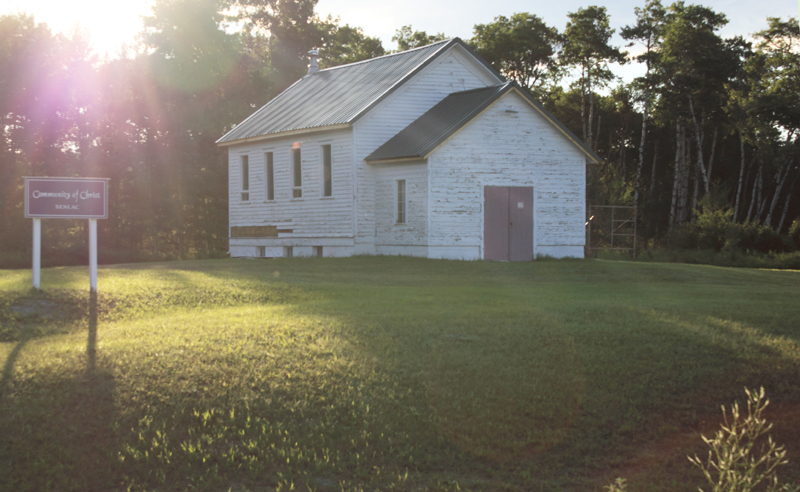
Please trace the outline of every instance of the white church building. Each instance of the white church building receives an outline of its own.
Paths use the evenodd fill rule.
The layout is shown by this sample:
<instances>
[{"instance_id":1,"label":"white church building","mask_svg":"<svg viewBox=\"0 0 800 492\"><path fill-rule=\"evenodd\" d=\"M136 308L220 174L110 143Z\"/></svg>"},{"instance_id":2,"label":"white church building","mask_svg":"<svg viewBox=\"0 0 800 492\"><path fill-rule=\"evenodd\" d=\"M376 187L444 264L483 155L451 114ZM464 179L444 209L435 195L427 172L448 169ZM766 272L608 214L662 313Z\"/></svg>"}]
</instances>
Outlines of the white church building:
<instances>
[{"instance_id":1,"label":"white church building","mask_svg":"<svg viewBox=\"0 0 800 492\"><path fill-rule=\"evenodd\" d=\"M556 257L583 257L585 241L586 164L600 159L524 90L504 78L457 37L412 50L318 71L313 56L310 72L218 140L229 152L229 245L231 257L343 256L358 255L408 255L433 258L529 261L540 255Z\"/></svg>"}]
</instances>

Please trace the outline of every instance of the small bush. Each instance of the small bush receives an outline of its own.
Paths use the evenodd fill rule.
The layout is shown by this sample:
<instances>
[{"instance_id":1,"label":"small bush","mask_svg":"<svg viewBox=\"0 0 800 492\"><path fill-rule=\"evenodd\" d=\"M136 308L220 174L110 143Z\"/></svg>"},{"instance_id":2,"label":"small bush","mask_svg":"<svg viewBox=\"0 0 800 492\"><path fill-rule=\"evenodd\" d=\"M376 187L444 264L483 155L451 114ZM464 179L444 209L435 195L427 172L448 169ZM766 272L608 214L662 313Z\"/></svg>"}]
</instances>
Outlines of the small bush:
<instances>
[{"instance_id":1,"label":"small bush","mask_svg":"<svg viewBox=\"0 0 800 492\"><path fill-rule=\"evenodd\" d=\"M724 406L722 407L724 423L711 439L702 435L703 440L710 448L707 459L704 463L698 456L689 457L690 462L699 467L710 484L712 492L750 492L754 490L762 490L766 492L793 491L800 491L800 486L791 487L787 484L781 485L777 475L777 468L788 463L785 447L776 445L769 433L773 426L761 415L769 403L762 387L759 392L747 390L747 415L742 415L737 402L732 405L729 418Z\"/></svg>"},{"instance_id":2,"label":"small bush","mask_svg":"<svg viewBox=\"0 0 800 492\"><path fill-rule=\"evenodd\" d=\"M778 446L769 434L773 426L762 416L769 403L763 387L758 392L745 389L747 396L747 415L741 414L738 402L732 405L730 411L730 419L724 405L722 409L724 422L720 429L710 438L702 436L703 441L711 448L705 461L696 456L688 458L691 463L700 468L711 487L711 492L800 492L800 485L781 484L777 474L778 468L788 463L784 446ZM605 492L626 492L627 484L625 478L617 478L613 483L604 487Z\"/></svg>"},{"instance_id":3,"label":"small bush","mask_svg":"<svg viewBox=\"0 0 800 492\"><path fill-rule=\"evenodd\" d=\"M795 250L800 250L800 218L798 218L793 221L788 231L788 239L791 247Z\"/></svg>"},{"instance_id":4,"label":"small bush","mask_svg":"<svg viewBox=\"0 0 800 492\"><path fill-rule=\"evenodd\" d=\"M790 238L781 235L768 226L754 222L737 223L733 221L733 212L727 209L699 212L696 222L682 226L670 234L670 244L681 249L693 249L721 251L752 251L764 253L780 253L798 249ZM800 229L797 233L800 239Z\"/></svg>"}]
</instances>

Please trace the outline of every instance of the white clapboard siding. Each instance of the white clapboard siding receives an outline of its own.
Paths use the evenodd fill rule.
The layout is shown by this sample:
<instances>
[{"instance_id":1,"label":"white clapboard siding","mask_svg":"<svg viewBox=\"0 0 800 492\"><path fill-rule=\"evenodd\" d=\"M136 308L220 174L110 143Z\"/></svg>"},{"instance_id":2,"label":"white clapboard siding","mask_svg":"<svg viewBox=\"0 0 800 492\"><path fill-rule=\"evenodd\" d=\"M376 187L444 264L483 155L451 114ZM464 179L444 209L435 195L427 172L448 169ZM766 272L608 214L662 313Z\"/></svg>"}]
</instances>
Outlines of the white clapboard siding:
<instances>
[{"instance_id":1,"label":"white clapboard siding","mask_svg":"<svg viewBox=\"0 0 800 492\"><path fill-rule=\"evenodd\" d=\"M569 255L581 256L585 238L585 158L579 149L517 94L510 92L495 103L433 153L428 162L430 175L429 208L429 245L434 246L468 246L483 247L483 190L485 186L532 186L534 191L534 254L549 254L553 251L570 251Z\"/></svg>"},{"instance_id":2,"label":"white clapboard siding","mask_svg":"<svg viewBox=\"0 0 800 492\"><path fill-rule=\"evenodd\" d=\"M427 165L423 162L405 164L389 164L377 165L374 172L376 196L381 197L376 203L375 215L376 225L376 246L427 246ZM397 225L397 180L406 180L406 223Z\"/></svg>"},{"instance_id":3,"label":"white clapboard siding","mask_svg":"<svg viewBox=\"0 0 800 492\"><path fill-rule=\"evenodd\" d=\"M373 169L363 159L451 93L496 84L499 80L471 57L463 52L461 47L454 46L393 93L354 125L356 148L356 162L358 177L358 202L357 227L358 235L362 241L373 241L376 233L375 212L376 202L384 199L375 195Z\"/></svg>"},{"instance_id":4,"label":"white clapboard siding","mask_svg":"<svg viewBox=\"0 0 800 492\"><path fill-rule=\"evenodd\" d=\"M336 132L307 134L234 146L229 151L229 226L244 226L277 225L279 229L292 229L292 234L281 234L282 238L352 238L353 234L353 155L352 134L350 129ZM302 174L302 198L292 198L292 149L296 145L301 149ZM321 145L330 144L332 156L332 197L323 197L323 174ZM241 200L240 156L249 155L250 181L250 199L246 202ZM265 152L273 152L274 184L274 201L266 201ZM279 241L283 244L293 244L292 241ZM304 241L294 241L300 245Z\"/></svg>"}]
</instances>

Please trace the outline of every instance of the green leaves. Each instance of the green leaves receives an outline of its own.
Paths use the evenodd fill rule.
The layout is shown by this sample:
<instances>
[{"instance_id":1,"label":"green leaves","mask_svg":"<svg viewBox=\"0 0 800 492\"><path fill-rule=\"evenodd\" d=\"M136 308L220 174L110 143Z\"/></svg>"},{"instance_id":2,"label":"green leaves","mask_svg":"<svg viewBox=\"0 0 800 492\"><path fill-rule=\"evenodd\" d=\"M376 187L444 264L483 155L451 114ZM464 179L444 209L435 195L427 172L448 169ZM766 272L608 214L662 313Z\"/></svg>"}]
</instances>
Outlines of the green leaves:
<instances>
[{"instance_id":1,"label":"green leaves","mask_svg":"<svg viewBox=\"0 0 800 492\"><path fill-rule=\"evenodd\" d=\"M398 47L397 51L405 51L411 49L425 46L434 42L441 41L448 38L442 32L431 36L424 31L413 31L411 25L406 25L396 30L396 34L392 37L392 41L397 43Z\"/></svg>"},{"instance_id":2,"label":"green leaves","mask_svg":"<svg viewBox=\"0 0 800 492\"><path fill-rule=\"evenodd\" d=\"M747 399L747 415L741 414L738 402L730 407L730 418L724 406L722 407L724 422L719 430L711 438L702 436L703 441L711 448L706 461L701 461L698 456L689 457L690 462L701 469L711 487L711 492L751 492L755 490L762 490L766 492L796 491L800 489L800 485L781 484L777 474L778 467L788 464L786 448L776 444L770 434L773 424L766 421L763 412L769 404L762 386L759 391L746 389Z\"/></svg>"},{"instance_id":3,"label":"green leaves","mask_svg":"<svg viewBox=\"0 0 800 492\"><path fill-rule=\"evenodd\" d=\"M521 86L530 90L536 95L541 95L547 83L557 81L559 73L556 56L561 46L563 39L556 29L545 24L543 20L535 15L527 13L515 13L509 18L498 16L492 23L474 25L474 36L470 41L471 47L497 70L507 77L518 82Z\"/></svg>"}]
</instances>

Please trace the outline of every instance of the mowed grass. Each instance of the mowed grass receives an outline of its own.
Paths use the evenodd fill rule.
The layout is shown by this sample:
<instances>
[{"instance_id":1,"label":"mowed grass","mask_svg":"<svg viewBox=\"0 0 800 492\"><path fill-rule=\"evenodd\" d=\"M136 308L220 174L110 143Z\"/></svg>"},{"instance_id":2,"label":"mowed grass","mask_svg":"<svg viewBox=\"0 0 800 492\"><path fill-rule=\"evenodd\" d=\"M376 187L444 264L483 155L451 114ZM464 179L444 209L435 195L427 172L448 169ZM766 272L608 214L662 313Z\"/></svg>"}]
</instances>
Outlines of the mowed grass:
<instances>
[{"instance_id":1,"label":"mowed grass","mask_svg":"<svg viewBox=\"0 0 800 492\"><path fill-rule=\"evenodd\" d=\"M525 264L438 261L406 258L362 257L342 259L225 260L101 267L97 304L89 302L87 268L44 269L41 295L30 291L30 271L0 271L0 491L185 490L380 490L600 490L617 476L627 477L631 491L694 491L704 480L685 455L706 452L699 433L715 431L721 421L720 405L744 400L744 388L765 387L772 404L766 415L775 423L774 438L788 447L790 464L780 472L787 481L800 478L800 272L603 261L544 261Z\"/></svg>"}]
</instances>

